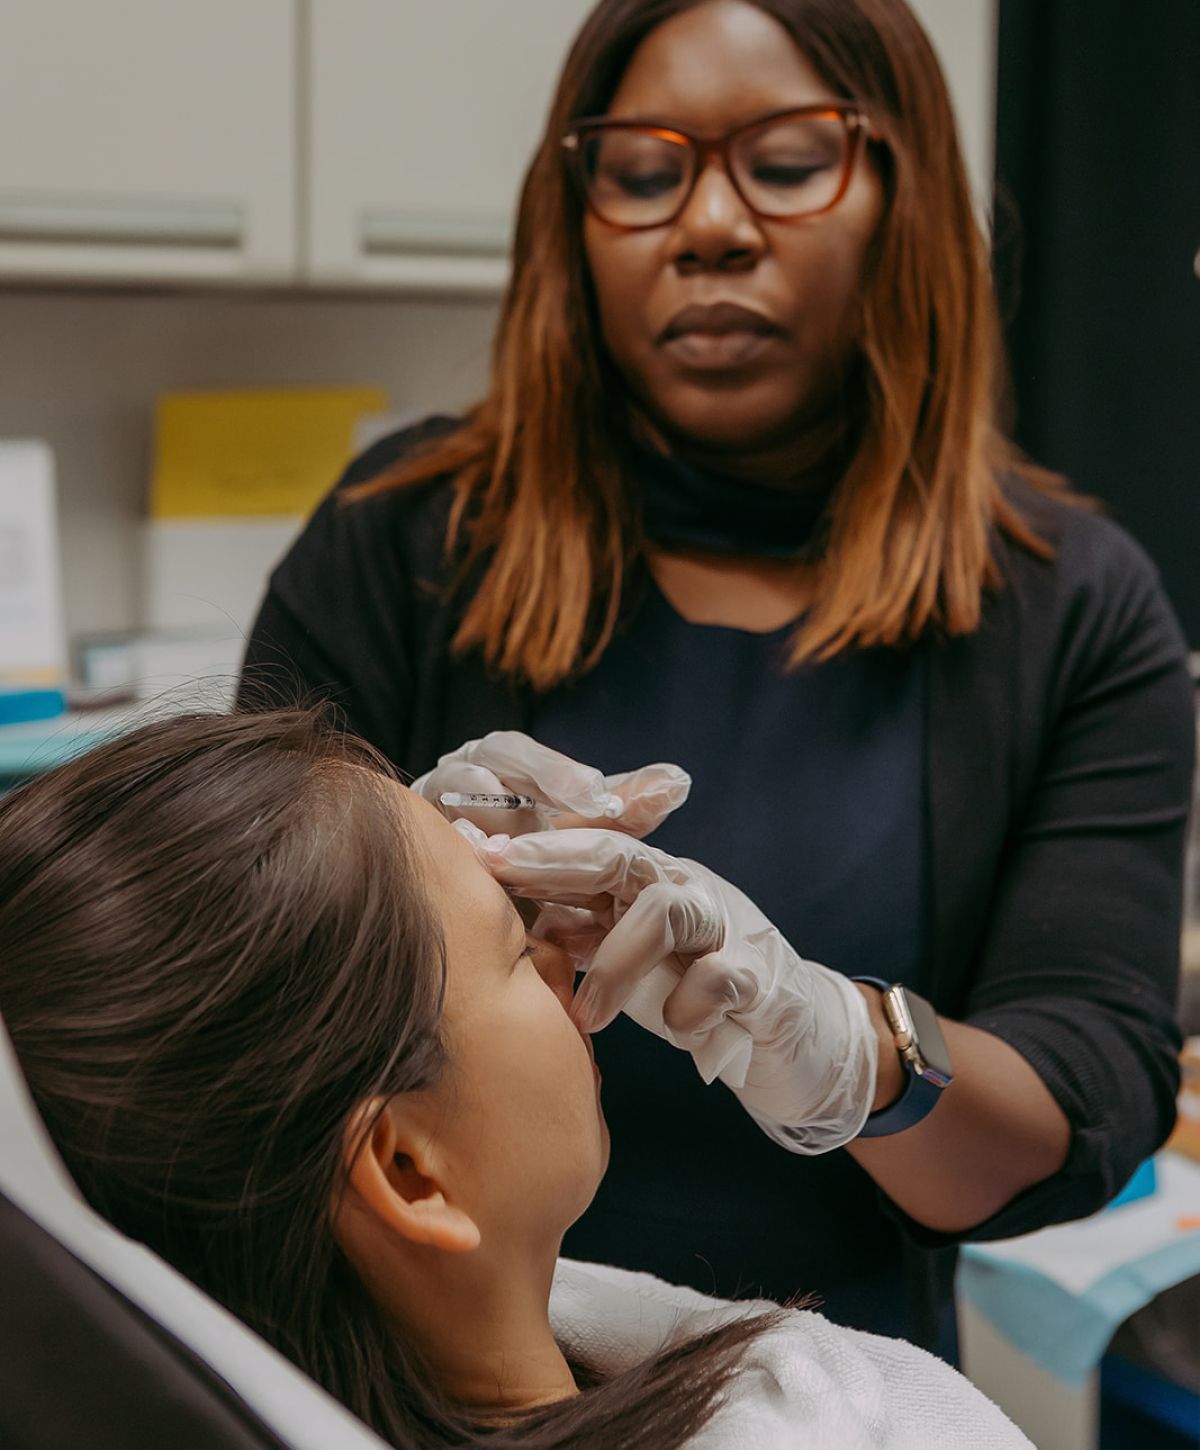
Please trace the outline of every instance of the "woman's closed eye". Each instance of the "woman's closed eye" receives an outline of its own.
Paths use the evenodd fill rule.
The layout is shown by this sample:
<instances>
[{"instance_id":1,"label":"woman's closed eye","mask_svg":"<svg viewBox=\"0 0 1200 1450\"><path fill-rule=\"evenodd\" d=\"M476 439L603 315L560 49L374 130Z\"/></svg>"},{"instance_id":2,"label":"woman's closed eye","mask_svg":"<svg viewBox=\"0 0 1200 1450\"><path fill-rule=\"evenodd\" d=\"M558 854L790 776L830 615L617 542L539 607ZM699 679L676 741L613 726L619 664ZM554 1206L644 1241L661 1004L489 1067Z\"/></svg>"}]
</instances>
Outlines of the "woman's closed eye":
<instances>
[{"instance_id":1,"label":"woman's closed eye","mask_svg":"<svg viewBox=\"0 0 1200 1450\"><path fill-rule=\"evenodd\" d=\"M681 182L681 174L676 170L660 170L651 171L624 171L612 177L612 182L628 195L643 199L660 197L677 188Z\"/></svg>"},{"instance_id":2,"label":"woman's closed eye","mask_svg":"<svg viewBox=\"0 0 1200 1450\"><path fill-rule=\"evenodd\" d=\"M755 181L763 185L793 188L804 185L820 176L829 169L827 164L820 161L806 162L764 161L755 163L752 174Z\"/></svg>"}]
</instances>

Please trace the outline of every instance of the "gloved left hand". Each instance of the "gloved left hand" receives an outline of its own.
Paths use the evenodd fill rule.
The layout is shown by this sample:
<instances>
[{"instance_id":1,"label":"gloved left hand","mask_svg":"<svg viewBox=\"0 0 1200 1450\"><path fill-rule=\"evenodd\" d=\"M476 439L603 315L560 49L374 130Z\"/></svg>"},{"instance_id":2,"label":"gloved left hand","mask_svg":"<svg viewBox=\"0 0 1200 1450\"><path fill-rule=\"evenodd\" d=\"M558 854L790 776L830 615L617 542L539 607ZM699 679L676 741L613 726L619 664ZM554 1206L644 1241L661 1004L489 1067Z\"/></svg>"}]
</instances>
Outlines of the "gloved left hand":
<instances>
[{"instance_id":1,"label":"gloved left hand","mask_svg":"<svg viewBox=\"0 0 1200 1450\"><path fill-rule=\"evenodd\" d=\"M657 763L609 776L548 747L519 731L494 731L441 756L435 768L412 782L410 789L432 803L450 820L467 819L487 834L502 832L510 835L601 822L633 835L647 835L686 800L692 783L688 773L672 763ZM441 795L449 793L524 795L532 800L530 808L512 810L459 808L442 804Z\"/></svg>"},{"instance_id":2,"label":"gloved left hand","mask_svg":"<svg viewBox=\"0 0 1200 1450\"><path fill-rule=\"evenodd\" d=\"M549 905L545 920L557 928L556 937L587 973L571 1008L580 1030L596 1032L613 1020L646 976L666 961L679 977L662 1004L662 1016L673 1043L695 1053L728 1021L748 1034L751 1046L744 1083L733 1090L767 1135L792 1151L814 1155L840 1146L857 1135L873 1103L879 1045L863 996L846 976L800 957L761 911L740 890L696 862L672 857L631 837L603 830L577 829L512 837L472 837L491 874L521 895Z\"/></svg>"}]
</instances>

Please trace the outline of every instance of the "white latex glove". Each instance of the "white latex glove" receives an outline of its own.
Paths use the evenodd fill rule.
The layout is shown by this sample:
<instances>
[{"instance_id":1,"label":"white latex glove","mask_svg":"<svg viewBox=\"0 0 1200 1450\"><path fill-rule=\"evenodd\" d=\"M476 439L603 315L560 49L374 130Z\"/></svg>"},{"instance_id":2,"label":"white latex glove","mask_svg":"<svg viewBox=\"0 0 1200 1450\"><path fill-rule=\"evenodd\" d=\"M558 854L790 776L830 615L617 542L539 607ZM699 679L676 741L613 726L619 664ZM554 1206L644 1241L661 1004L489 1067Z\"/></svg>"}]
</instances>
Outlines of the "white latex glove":
<instances>
[{"instance_id":1,"label":"white latex glove","mask_svg":"<svg viewBox=\"0 0 1200 1450\"><path fill-rule=\"evenodd\" d=\"M648 834L687 799L692 778L676 764L659 763L608 776L545 746L518 731L494 731L441 757L436 767L413 782L411 789L433 804L450 820L467 819L488 834L505 833L513 837L527 832L567 828L597 821L637 837ZM507 810L490 808L471 810L441 804L443 793L476 794L513 794L531 797L535 803L532 809Z\"/></svg>"},{"instance_id":2,"label":"white latex glove","mask_svg":"<svg viewBox=\"0 0 1200 1450\"><path fill-rule=\"evenodd\" d=\"M547 926L587 973L571 1008L580 1030L599 1031L624 1009L641 1021L648 1003L636 1001L648 977L659 979L655 995L668 1040L693 1053L703 1071L706 1052L725 1034L719 1055L726 1058L731 1023L747 1035L750 1045L743 1083L730 1083L743 1105L770 1137L792 1151L813 1155L839 1147L857 1135L870 1110L875 1090L878 1045L864 997L845 976L799 957L775 927L741 891L696 862L671 857L635 839L610 831L574 829L518 837L472 838L494 877L517 893L548 905L535 931Z\"/></svg>"}]
</instances>

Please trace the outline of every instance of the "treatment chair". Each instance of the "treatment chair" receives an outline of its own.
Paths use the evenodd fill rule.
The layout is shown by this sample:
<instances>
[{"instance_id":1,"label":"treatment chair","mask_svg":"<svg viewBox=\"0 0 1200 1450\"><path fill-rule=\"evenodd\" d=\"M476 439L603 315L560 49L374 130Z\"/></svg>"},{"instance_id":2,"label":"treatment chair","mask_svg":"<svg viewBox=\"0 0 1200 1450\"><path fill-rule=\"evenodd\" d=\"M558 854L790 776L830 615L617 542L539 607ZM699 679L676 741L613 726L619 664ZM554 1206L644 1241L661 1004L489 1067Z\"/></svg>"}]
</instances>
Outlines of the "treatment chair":
<instances>
[{"instance_id":1,"label":"treatment chair","mask_svg":"<svg viewBox=\"0 0 1200 1450\"><path fill-rule=\"evenodd\" d=\"M381 1441L303 1373L152 1252L119 1233L89 1208L67 1173L35 1109L6 1030L0 1019L0 1444L13 1450L56 1450L77 1445L94 1450L127 1450L131 1446L166 1446L179 1450L385 1450Z\"/></svg>"}]
</instances>

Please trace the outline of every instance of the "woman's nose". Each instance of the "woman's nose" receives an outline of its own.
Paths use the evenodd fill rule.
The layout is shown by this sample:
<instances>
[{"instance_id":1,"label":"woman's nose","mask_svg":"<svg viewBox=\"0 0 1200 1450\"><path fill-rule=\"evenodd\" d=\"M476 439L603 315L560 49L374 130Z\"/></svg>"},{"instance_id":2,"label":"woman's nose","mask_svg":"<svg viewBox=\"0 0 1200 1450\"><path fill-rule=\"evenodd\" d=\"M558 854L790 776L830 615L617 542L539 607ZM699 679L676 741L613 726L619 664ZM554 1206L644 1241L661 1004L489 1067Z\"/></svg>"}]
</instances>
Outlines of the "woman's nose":
<instances>
[{"instance_id":1,"label":"woman's nose","mask_svg":"<svg viewBox=\"0 0 1200 1450\"><path fill-rule=\"evenodd\" d=\"M564 1009L569 1010L573 998L575 970L571 958L559 947L542 938L527 934L527 938L536 970L559 999Z\"/></svg>"},{"instance_id":2,"label":"woman's nose","mask_svg":"<svg viewBox=\"0 0 1200 1450\"><path fill-rule=\"evenodd\" d=\"M742 266L753 265L765 248L766 242L758 219L740 196L720 159L711 158L697 178L691 194L675 222L676 244L676 264L685 269L698 263L705 266L729 265L734 258Z\"/></svg>"}]
</instances>

